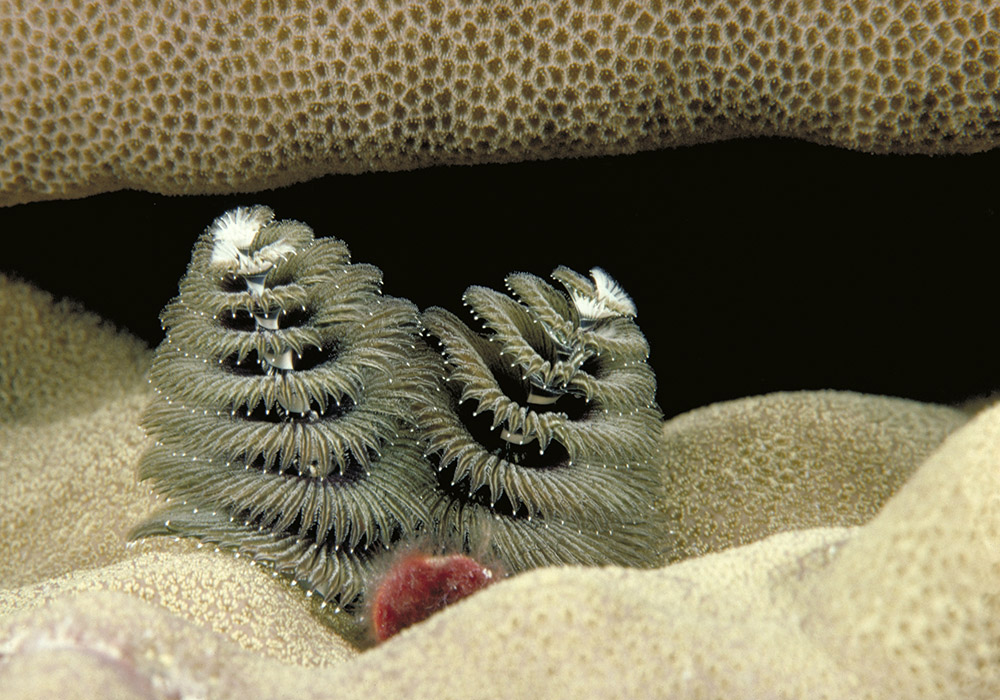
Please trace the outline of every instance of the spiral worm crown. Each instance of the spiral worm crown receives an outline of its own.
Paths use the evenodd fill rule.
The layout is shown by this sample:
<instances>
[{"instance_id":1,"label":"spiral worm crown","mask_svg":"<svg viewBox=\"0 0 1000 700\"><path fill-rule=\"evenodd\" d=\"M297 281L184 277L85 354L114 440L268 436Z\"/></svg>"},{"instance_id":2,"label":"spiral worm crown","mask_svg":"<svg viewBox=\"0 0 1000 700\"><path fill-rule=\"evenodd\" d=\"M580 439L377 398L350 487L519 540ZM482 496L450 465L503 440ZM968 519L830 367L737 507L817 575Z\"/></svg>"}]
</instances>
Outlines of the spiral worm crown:
<instances>
[{"instance_id":1,"label":"spiral worm crown","mask_svg":"<svg viewBox=\"0 0 1000 700\"><path fill-rule=\"evenodd\" d=\"M294 221L275 222L270 208L239 208L220 216L198 240L177 296L160 315L167 337L156 353L149 377L156 394L142 420L154 443L141 458L138 475L166 497L167 505L132 531L132 539L162 534L193 538L252 557L338 609L358 610L380 553L419 534L439 547L464 550L494 560L509 572L556 564L654 566L662 561L658 446L662 416L654 400L656 384L632 300L608 274L596 267L589 279L562 266L552 273L565 292L528 273L509 274L506 285L516 299L483 287L469 287L464 298L485 329L476 333L451 312L432 307L421 317L412 303L380 294L381 272L371 265L351 264L346 244L334 238L315 239L309 227ZM442 363L419 337L422 326L441 345Z\"/></svg>"},{"instance_id":2,"label":"spiral worm crown","mask_svg":"<svg viewBox=\"0 0 1000 700\"><path fill-rule=\"evenodd\" d=\"M655 377L647 362L649 345L634 322L635 306L618 284L600 268L592 269L592 281L562 266L552 274L569 293L561 292L537 276L517 272L506 277L507 287L518 300L484 287L469 287L463 299L484 326L483 334L472 330L454 314L436 307L424 313L426 331L439 341L447 368L447 391L443 401L422 400L416 415L424 448L436 463L440 493L430 508L440 536L463 540L471 550L488 550L513 571L554 564L653 566L662 561L657 503L661 486L656 469L662 416L655 402Z\"/></svg>"},{"instance_id":3,"label":"spiral worm crown","mask_svg":"<svg viewBox=\"0 0 1000 700\"><path fill-rule=\"evenodd\" d=\"M138 475L167 497L168 505L132 531L132 538L169 534L197 539L248 555L339 608L357 605L372 557L431 521L429 509L437 486L416 442L410 421L416 400L439 392L437 358L421 344L418 311L410 302L380 295L381 272L374 266L350 263L347 245L334 238L315 239L309 227L294 221L275 222L270 208L236 208L216 220L197 242L178 296L160 315L167 337L156 353L149 377L157 395L144 414L143 425L156 442L142 457Z\"/></svg>"}]
</instances>

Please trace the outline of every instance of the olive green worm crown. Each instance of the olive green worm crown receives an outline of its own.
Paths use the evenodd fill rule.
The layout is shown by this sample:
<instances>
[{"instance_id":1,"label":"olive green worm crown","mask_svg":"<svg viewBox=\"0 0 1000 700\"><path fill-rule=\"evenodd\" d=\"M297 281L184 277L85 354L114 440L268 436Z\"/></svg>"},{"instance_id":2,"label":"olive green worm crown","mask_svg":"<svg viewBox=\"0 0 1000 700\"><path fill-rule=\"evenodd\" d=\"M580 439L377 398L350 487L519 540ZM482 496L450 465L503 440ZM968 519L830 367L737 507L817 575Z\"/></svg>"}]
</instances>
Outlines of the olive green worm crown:
<instances>
[{"instance_id":1,"label":"olive green worm crown","mask_svg":"<svg viewBox=\"0 0 1000 700\"><path fill-rule=\"evenodd\" d=\"M510 573L546 565L654 565L662 562L659 463L661 414L655 403L656 384L632 300L604 270L594 268L591 280L561 266L552 273L566 293L531 274L510 274L506 284L517 299L482 287L469 287L464 298L486 328L476 333L452 313L433 307L421 317L413 303L380 294L381 272L371 265L351 264L346 244L334 238L315 239L309 227L294 221L275 222L270 208L258 206L227 211L198 239L177 296L160 315L167 337L157 350L149 376L156 393L142 420L154 442L140 460L139 473L168 503L133 531L132 538L160 535L191 537L253 558L340 609L358 610L380 554L399 541L430 537L435 547L460 548L497 561ZM422 329L442 346L443 363L419 336Z\"/></svg>"},{"instance_id":2,"label":"olive green worm crown","mask_svg":"<svg viewBox=\"0 0 1000 700\"><path fill-rule=\"evenodd\" d=\"M275 222L270 208L236 208L217 219L198 240L177 296L160 315L167 337L157 350L149 377L156 394L142 421L155 442L142 457L138 474L167 498L167 506L133 531L132 538L159 535L190 537L250 556L339 608L357 604L373 556L427 524L435 487L431 470L423 458L410 422L416 399L439 392L439 360L421 341L418 309L409 302L380 294L381 272L371 265L351 264L347 245L334 238L315 239L309 227L294 221Z\"/></svg>"},{"instance_id":3,"label":"olive green worm crown","mask_svg":"<svg viewBox=\"0 0 1000 700\"><path fill-rule=\"evenodd\" d=\"M592 280L561 266L552 273L569 294L528 273L508 275L506 285L517 299L477 285L466 290L464 301L484 327L484 333L473 331L457 316L441 308L429 308L423 316L427 332L439 342L446 362L447 386L443 401L423 400L417 415L421 438L429 457L437 463L439 495L430 509L441 537L462 540L473 550L487 550L514 571L554 564L604 565L655 565L662 560L660 517L656 508L661 485L657 469L662 416L655 402L656 379L648 363L648 344L634 321L635 306L619 285L599 267L592 270Z\"/></svg>"}]
</instances>

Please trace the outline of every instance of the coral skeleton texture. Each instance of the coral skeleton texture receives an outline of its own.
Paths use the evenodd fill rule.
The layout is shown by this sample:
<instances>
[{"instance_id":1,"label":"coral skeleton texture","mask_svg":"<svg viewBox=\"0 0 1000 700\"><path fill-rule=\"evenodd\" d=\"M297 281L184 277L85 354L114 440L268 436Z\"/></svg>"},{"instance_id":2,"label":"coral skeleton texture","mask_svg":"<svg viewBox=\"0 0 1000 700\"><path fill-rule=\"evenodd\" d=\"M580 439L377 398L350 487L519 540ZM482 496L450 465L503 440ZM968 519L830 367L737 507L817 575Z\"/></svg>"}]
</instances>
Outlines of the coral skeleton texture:
<instances>
[{"instance_id":1,"label":"coral skeleton texture","mask_svg":"<svg viewBox=\"0 0 1000 700\"><path fill-rule=\"evenodd\" d=\"M893 397L873 397L862 403L851 392L817 391L813 392L780 392L702 407L676 417L664 424L662 445L667 522L671 536L667 546L669 560L682 560L749 544L779 532L822 527L834 521L843 526L862 525L876 515L890 497L909 479L935 446L967 420L967 416L953 407L928 405Z\"/></svg>"},{"instance_id":2,"label":"coral skeleton texture","mask_svg":"<svg viewBox=\"0 0 1000 700\"><path fill-rule=\"evenodd\" d=\"M988 0L674 0L580 0L489 2L485 0L232 1L76 0L65 2L1 0L0 10L0 204L85 195L128 187L167 193L217 193L269 188L325 174L631 152L731 138L781 135L871 152L949 153L982 151L996 146L999 137L1000 7Z\"/></svg>"}]
</instances>

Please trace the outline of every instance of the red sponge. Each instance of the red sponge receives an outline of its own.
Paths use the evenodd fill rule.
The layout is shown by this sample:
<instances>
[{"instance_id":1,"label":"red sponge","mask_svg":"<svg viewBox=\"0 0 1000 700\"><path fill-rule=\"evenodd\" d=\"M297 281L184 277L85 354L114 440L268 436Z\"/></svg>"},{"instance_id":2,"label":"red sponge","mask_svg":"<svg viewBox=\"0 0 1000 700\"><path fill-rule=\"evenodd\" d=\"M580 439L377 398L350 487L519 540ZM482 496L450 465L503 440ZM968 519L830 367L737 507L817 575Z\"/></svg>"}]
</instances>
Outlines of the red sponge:
<instances>
[{"instance_id":1,"label":"red sponge","mask_svg":"<svg viewBox=\"0 0 1000 700\"><path fill-rule=\"evenodd\" d=\"M409 553L400 558L389 570L375 591L370 603L370 618L375 639L381 642L407 627L423 620L439 610L489 585L501 577L500 573L464 555L430 556L419 553Z\"/></svg>"}]
</instances>

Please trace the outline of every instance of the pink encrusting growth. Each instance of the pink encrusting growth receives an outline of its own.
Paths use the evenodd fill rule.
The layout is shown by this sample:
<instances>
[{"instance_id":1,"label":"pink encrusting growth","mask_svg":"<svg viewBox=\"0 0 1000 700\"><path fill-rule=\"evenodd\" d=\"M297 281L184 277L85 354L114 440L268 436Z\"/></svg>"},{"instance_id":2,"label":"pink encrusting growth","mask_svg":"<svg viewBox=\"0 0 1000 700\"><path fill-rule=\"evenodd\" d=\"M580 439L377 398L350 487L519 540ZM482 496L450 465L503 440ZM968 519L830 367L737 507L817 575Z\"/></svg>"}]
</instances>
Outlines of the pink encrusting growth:
<instances>
[{"instance_id":1,"label":"pink encrusting growth","mask_svg":"<svg viewBox=\"0 0 1000 700\"><path fill-rule=\"evenodd\" d=\"M423 620L445 607L482 589L502 577L502 573L465 555L430 556L415 552L404 555L391 567L377 587L371 599L370 619L374 636L378 643L385 640L407 627Z\"/></svg>"}]
</instances>

